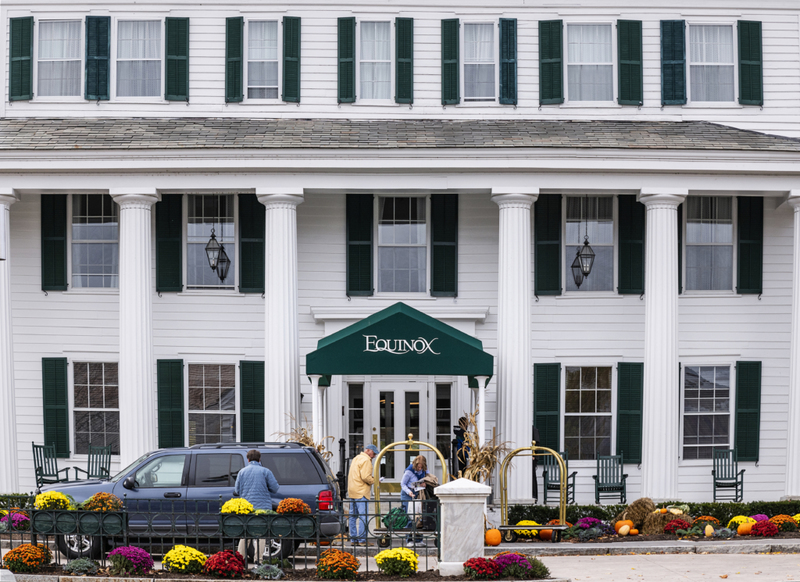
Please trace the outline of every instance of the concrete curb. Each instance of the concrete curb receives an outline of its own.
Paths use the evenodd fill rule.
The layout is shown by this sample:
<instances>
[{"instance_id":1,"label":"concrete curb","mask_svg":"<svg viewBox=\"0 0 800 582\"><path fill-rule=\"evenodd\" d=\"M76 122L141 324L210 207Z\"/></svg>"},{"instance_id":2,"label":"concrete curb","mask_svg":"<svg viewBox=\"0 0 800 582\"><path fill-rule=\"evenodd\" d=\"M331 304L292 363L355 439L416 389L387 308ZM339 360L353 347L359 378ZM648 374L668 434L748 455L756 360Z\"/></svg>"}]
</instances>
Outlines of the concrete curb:
<instances>
[{"instance_id":1,"label":"concrete curb","mask_svg":"<svg viewBox=\"0 0 800 582\"><path fill-rule=\"evenodd\" d=\"M690 540L653 544L638 542L631 543L581 544L562 543L558 544L503 544L499 546L485 548L485 555L494 555L503 551L514 551L536 556L587 556L612 555L682 554L750 554L773 553L800 553L800 539L775 542L767 540L732 540L716 542L699 542Z\"/></svg>"},{"instance_id":2,"label":"concrete curb","mask_svg":"<svg viewBox=\"0 0 800 582\"><path fill-rule=\"evenodd\" d=\"M18 574L14 576L18 582L109 582L109 580L118 580L126 582L209 582L209 579L203 578L194 579L184 578L180 579L150 578L107 577L73 576L40 575L32 574ZM517 582L573 582L569 578L557 578L532 581L521 580ZM311 580L307 582L319 582ZM408 579L413 581L413 578Z\"/></svg>"}]
</instances>

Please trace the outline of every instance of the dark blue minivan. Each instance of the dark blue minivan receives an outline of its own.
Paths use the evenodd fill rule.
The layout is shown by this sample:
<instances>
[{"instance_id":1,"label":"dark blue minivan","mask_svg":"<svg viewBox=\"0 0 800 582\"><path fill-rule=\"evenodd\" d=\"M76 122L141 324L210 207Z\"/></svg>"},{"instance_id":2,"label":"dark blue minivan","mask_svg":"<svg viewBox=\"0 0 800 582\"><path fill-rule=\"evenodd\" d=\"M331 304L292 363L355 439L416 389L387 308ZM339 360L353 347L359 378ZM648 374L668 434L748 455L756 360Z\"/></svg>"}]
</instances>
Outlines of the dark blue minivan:
<instances>
[{"instance_id":1,"label":"dark blue minivan","mask_svg":"<svg viewBox=\"0 0 800 582\"><path fill-rule=\"evenodd\" d=\"M193 537L192 528L201 527L205 521L210 530L214 526L220 506L218 501L231 499L237 474L246 464L246 452L254 448L261 452L261 464L272 471L281 487L273 498L273 508L286 497L300 498L315 511L320 500L320 531L325 537L339 534L340 520L334 513L327 514L324 510L341 507L338 483L330 469L316 449L296 443L216 443L158 450L146 454L108 480L86 480L47 486L42 491L55 490L71 495L78 503L98 492L109 492L124 500L128 516L129 532L134 536L138 527L149 522L154 525L161 519L172 520L173 530ZM59 536L56 541L60 551L70 559L83 555L99 556L101 549L99 539L80 536ZM295 551L297 545L292 540L274 541L270 549L274 556L287 557ZM202 513L208 516L176 522L174 513ZM137 545L148 545L148 540L137 538Z\"/></svg>"}]
</instances>

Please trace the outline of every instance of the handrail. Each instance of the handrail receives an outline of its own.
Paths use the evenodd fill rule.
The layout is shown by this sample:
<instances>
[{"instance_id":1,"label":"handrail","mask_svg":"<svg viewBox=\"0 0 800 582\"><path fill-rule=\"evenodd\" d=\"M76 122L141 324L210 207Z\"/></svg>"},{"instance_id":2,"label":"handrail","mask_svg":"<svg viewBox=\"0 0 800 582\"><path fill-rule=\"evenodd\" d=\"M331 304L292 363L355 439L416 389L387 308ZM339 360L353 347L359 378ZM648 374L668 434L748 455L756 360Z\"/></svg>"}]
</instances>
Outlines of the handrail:
<instances>
[{"instance_id":1,"label":"handrail","mask_svg":"<svg viewBox=\"0 0 800 582\"><path fill-rule=\"evenodd\" d=\"M556 460L560 468L560 492L559 515L559 525L564 526L566 522L566 494L567 490L566 481L566 465L560 454L554 450L546 447L537 446L535 441L531 441L531 446L518 448L512 451L503 459L500 469L500 491L501 513L501 525L508 525L508 505L507 482L507 474L511 459L517 455L534 457L546 454L552 455Z\"/></svg>"},{"instance_id":2,"label":"handrail","mask_svg":"<svg viewBox=\"0 0 800 582\"><path fill-rule=\"evenodd\" d=\"M442 464L443 470L443 475L442 484L447 483L449 478L445 459L439 449L428 443L421 441L413 441L413 433L408 433L408 440L394 442L384 447L375 458L373 464L373 474L375 490L376 513L380 513L380 461L386 453L394 450L403 445L408 448L401 449L405 452L424 452L425 449L417 448L410 448L413 446L423 446L432 451L436 454Z\"/></svg>"}]
</instances>

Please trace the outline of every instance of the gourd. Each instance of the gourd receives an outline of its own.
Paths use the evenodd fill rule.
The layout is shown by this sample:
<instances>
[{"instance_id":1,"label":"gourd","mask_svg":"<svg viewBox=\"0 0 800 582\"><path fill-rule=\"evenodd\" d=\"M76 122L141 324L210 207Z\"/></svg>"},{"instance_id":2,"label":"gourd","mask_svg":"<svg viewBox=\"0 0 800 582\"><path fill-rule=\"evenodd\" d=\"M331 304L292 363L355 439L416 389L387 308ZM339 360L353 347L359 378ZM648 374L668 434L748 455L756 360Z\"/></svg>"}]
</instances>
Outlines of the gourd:
<instances>
[{"instance_id":1,"label":"gourd","mask_svg":"<svg viewBox=\"0 0 800 582\"><path fill-rule=\"evenodd\" d=\"M547 529L545 530L540 530L539 536L541 540L548 541L552 539L553 530Z\"/></svg>"},{"instance_id":2,"label":"gourd","mask_svg":"<svg viewBox=\"0 0 800 582\"><path fill-rule=\"evenodd\" d=\"M501 543L502 537L500 531L496 529L488 529L485 534L485 541L487 545L492 546L496 546Z\"/></svg>"},{"instance_id":3,"label":"gourd","mask_svg":"<svg viewBox=\"0 0 800 582\"><path fill-rule=\"evenodd\" d=\"M637 529L632 529L629 531L629 535L634 536L639 534L639 530Z\"/></svg>"},{"instance_id":4,"label":"gourd","mask_svg":"<svg viewBox=\"0 0 800 582\"><path fill-rule=\"evenodd\" d=\"M708 537L713 537L714 533L714 529L712 525L708 524L710 525L706 525L705 530L705 536Z\"/></svg>"},{"instance_id":5,"label":"gourd","mask_svg":"<svg viewBox=\"0 0 800 582\"><path fill-rule=\"evenodd\" d=\"M738 535L750 535L751 533L752 528L753 524L751 523L742 523L742 524L738 526L737 531Z\"/></svg>"},{"instance_id":6,"label":"gourd","mask_svg":"<svg viewBox=\"0 0 800 582\"><path fill-rule=\"evenodd\" d=\"M626 536L630 533L631 529L630 525L624 524L626 525L621 526L618 532L619 536Z\"/></svg>"},{"instance_id":7,"label":"gourd","mask_svg":"<svg viewBox=\"0 0 800 582\"><path fill-rule=\"evenodd\" d=\"M619 533L622 527L627 525L629 530L633 528L634 528L634 523L630 520L619 520L621 521L617 521L614 527L616 532Z\"/></svg>"}]
</instances>

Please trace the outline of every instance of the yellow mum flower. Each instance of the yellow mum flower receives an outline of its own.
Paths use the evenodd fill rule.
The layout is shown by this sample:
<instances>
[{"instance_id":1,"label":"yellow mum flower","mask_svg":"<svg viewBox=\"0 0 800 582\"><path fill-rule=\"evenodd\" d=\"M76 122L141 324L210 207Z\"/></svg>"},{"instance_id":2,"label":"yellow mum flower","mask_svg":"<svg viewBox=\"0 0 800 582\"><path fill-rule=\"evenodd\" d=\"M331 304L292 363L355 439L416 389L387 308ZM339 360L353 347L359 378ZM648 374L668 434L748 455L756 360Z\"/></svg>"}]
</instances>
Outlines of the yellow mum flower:
<instances>
[{"instance_id":1,"label":"yellow mum flower","mask_svg":"<svg viewBox=\"0 0 800 582\"><path fill-rule=\"evenodd\" d=\"M245 499L239 498L233 498L224 503L221 509L221 513L226 514L237 514L244 515L253 513L254 509L253 505Z\"/></svg>"}]
</instances>

